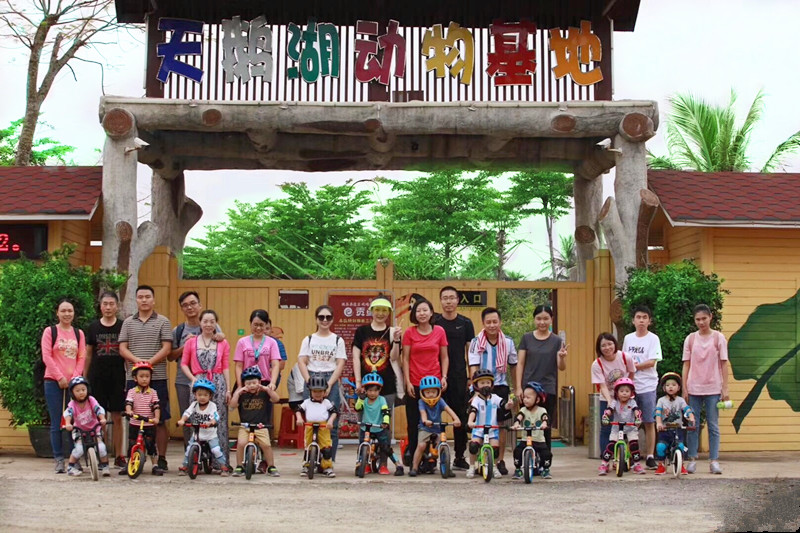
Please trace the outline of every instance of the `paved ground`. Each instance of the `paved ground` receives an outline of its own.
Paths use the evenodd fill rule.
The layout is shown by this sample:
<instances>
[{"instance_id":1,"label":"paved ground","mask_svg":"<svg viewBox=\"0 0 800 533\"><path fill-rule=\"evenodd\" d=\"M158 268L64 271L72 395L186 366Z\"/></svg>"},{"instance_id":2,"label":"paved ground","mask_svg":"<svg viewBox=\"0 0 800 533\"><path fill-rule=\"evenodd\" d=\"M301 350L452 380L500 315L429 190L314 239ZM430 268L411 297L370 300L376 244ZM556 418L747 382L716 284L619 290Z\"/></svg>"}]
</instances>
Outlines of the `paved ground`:
<instances>
[{"instance_id":1,"label":"paved ground","mask_svg":"<svg viewBox=\"0 0 800 533\"><path fill-rule=\"evenodd\" d=\"M723 454L723 476L708 475L706 462L699 463L698 473L678 480L652 475L598 478L596 472L597 461L586 458L586 448L554 448L553 480L537 479L530 485L504 478L487 484L480 479L467 480L461 471L455 479L445 480L433 475L413 479L372 475L363 480L354 477L355 448L350 445L339 451L336 479L315 478L312 482L298 475L302 454L293 450L281 450L276 460L283 477L225 478L204 475L194 481L174 474L180 462L177 443L173 443L169 473L160 479L145 473L135 482L117 474L94 483L87 474L77 479L52 473L52 461L19 455L0 455L0 531L107 531L162 530L192 527L221 531L306 531L313 530L336 531L382 530L389 531L464 531L485 523L491 530L598 531L640 530L643 519L661 529L689 531L796 531L800 526L800 453Z\"/></svg>"}]
</instances>

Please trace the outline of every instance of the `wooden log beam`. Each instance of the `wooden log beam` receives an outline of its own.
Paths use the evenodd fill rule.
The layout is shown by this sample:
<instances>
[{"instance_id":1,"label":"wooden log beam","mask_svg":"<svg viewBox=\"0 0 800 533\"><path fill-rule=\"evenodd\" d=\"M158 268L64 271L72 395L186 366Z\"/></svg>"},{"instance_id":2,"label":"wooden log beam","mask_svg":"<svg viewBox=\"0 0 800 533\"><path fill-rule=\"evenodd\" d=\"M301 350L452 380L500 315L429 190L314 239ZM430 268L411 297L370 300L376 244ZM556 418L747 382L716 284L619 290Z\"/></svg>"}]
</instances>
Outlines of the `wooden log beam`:
<instances>
[{"instance_id":1,"label":"wooden log beam","mask_svg":"<svg viewBox=\"0 0 800 533\"><path fill-rule=\"evenodd\" d=\"M655 135L655 128L653 119L645 114L637 112L633 112L625 115L619 125L619 134L628 141L633 142L643 142L651 138Z\"/></svg>"},{"instance_id":2,"label":"wooden log beam","mask_svg":"<svg viewBox=\"0 0 800 533\"><path fill-rule=\"evenodd\" d=\"M639 193L641 201L636 233L636 267L645 267L648 263L648 253L649 233L651 224L660 203L658 196L653 192L648 189L641 189Z\"/></svg>"}]
</instances>

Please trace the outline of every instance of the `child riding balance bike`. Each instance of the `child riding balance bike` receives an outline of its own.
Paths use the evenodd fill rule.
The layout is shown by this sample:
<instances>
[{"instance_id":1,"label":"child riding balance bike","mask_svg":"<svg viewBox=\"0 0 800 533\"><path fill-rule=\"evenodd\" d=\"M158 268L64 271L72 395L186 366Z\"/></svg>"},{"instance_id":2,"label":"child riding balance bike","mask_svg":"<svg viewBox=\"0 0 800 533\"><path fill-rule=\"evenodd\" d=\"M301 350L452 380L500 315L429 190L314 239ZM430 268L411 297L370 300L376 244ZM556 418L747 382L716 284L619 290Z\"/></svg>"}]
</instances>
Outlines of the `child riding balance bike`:
<instances>
[{"instance_id":1,"label":"child riding balance bike","mask_svg":"<svg viewBox=\"0 0 800 533\"><path fill-rule=\"evenodd\" d=\"M297 424L305 424L305 435L306 455L305 462L301 475L312 478L317 467L317 461L324 475L330 478L336 477L333 469L331 432L338 413L331 401L325 397L328 384L325 378L318 376L313 376L309 381L310 398L303 401L298 407L296 418ZM305 423L302 417L305 416Z\"/></svg>"},{"instance_id":2,"label":"child riding balance bike","mask_svg":"<svg viewBox=\"0 0 800 533\"><path fill-rule=\"evenodd\" d=\"M461 422L456 414L445 402L441 397L442 387L440 379L434 376L426 376L421 379L419 388L421 397L417 402L420 413L420 420L418 428L418 444L413 456L412 467L409 473L410 478L417 476L419 466L425 449L430 445L431 439L437 439L441 433L442 413L446 412L452 419L455 426L460 426Z\"/></svg>"},{"instance_id":3,"label":"child riding balance bike","mask_svg":"<svg viewBox=\"0 0 800 533\"><path fill-rule=\"evenodd\" d=\"M665 462L672 466L675 477L687 474L686 468L683 464L683 459L686 452L685 437L684 419L689 420L690 430L696 426L695 415L681 395L682 379L680 375L674 372L668 372L661 377L660 388L666 393L656 402L655 418L658 434L658 440L656 448L656 457L659 462L655 475L664 475L667 471Z\"/></svg>"},{"instance_id":4,"label":"child riding balance bike","mask_svg":"<svg viewBox=\"0 0 800 533\"><path fill-rule=\"evenodd\" d=\"M203 455L203 449L207 447L207 451L215 457L221 468L221 476L229 476L232 471L221 449L216 427L219 421L216 404L210 400L216 392L216 385L211 381L204 378L197 378L192 386L192 391L195 395L196 400L192 402L177 422L178 426L190 425L195 429L194 433L187 446L183 464L179 469L179 475L189 474L193 479L197 473L199 456ZM210 466L210 457L208 457L207 466L204 460L204 469L207 474Z\"/></svg>"},{"instance_id":5,"label":"child riding balance bike","mask_svg":"<svg viewBox=\"0 0 800 533\"><path fill-rule=\"evenodd\" d=\"M362 380L366 397L358 399L355 404L355 410L361 413L361 421L359 435L359 445L357 455L356 476L361 477L370 471L383 475L389 475L387 463L390 458L395 465L395 476L403 476L403 468L391 447L389 430L390 424L390 414L388 405L384 397L380 395L383 384L383 379L378 373L372 372L365 375Z\"/></svg>"},{"instance_id":6,"label":"child riding balance bike","mask_svg":"<svg viewBox=\"0 0 800 533\"><path fill-rule=\"evenodd\" d=\"M601 464L598 470L598 475L603 476L608 473L609 463L613 457L616 463L618 477L626 466L622 462L627 460L628 453L623 457L616 456L615 451L622 440L627 439L627 446L629 454L633 461L633 473L642 474L646 473L640 462L641 458L638 443L638 428L642 422L641 412L634 398L635 392L633 381L628 378L620 378L614 384L614 401L603 414L601 422L605 425L614 425L619 433L615 435L613 428L610 441L603 455Z\"/></svg>"}]
</instances>

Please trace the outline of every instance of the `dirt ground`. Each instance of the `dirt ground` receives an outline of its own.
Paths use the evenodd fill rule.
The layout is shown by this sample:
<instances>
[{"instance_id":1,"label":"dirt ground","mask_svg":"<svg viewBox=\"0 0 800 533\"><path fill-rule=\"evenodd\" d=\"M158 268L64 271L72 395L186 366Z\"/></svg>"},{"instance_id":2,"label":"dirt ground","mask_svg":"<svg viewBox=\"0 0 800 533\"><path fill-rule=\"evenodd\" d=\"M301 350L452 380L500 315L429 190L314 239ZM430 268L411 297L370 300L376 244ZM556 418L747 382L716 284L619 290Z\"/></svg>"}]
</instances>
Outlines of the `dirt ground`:
<instances>
[{"instance_id":1,"label":"dirt ground","mask_svg":"<svg viewBox=\"0 0 800 533\"><path fill-rule=\"evenodd\" d=\"M12 455L0 455L0 531L158 531L192 527L221 531L360 531L446 531L475 529L478 524L490 525L492 531L619 531L640 530L648 524L659 524L658 529L689 531L796 531L800 526L800 481L795 462L759 461L754 456L751 463L740 466L723 462L727 475L698 474L678 480L651 475L597 478L594 473L597 463L574 451L555 450L554 480L535 479L531 485L505 478L487 483L480 479L467 480L460 471L457 478L447 480L431 475L411 479L371 475L362 481L353 475L354 448L340 450L336 479L299 477L300 456L293 450L283 450L276 460L282 472L280 479L259 475L251 480L202 475L195 481L175 475L180 456L170 454L170 473L160 478L149 475L149 466L138 480L129 480L112 469L112 476L93 483L87 473L78 478L52 474L52 461ZM771 477L750 477L750 472L760 472Z\"/></svg>"}]
</instances>

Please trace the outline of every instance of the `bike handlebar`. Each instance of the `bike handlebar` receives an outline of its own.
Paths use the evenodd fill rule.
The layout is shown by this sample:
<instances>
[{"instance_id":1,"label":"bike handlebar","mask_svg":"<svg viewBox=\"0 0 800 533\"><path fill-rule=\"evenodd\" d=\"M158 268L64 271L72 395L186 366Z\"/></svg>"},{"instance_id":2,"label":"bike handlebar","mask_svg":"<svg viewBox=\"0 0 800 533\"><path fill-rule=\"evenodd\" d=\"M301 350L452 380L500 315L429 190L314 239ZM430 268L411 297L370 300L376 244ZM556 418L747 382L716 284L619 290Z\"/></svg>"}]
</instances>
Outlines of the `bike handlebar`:
<instances>
[{"instance_id":1,"label":"bike handlebar","mask_svg":"<svg viewBox=\"0 0 800 533\"><path fill-rule=\"evenodd\" d=\"M146 422L153 423L155 422L155 419L146 417L144 417L135 413L131 414L123 413L123 416L129 419L134 420L138 420Z\"/></svg>"},{"instance_id":2,"label":"bike handlebar","mask_svg":"<svg viewBox=\"0 0 800 533\"><path fill-rule=\"evenodd\" d=\"M611 422L607 425L616 426L631 426L638 427L638 424L634 423L626 422Z\"/></svg>"},{"instance_id":3,"label":"bike handlebar","mask_svg":"<svg viewBox=\"0 0 800 533\"><path fill-rule=\"evenodd\" d=\"M215 427L219 424L215 423L211 424L197 424L186 422L185 424L184 422L184 427L193 428L198 428L202 429L203 428Z\"/></svg>"},{"instance_id":4,"label":"bike handlebar","mask_svg":"<svg viewBox=\"0 0 800 533\"><path fill-rule=\"evenodd\" d=\"M256 430L259 429L271 428L274 427L270 424L261 424L263 423L256 424L252 424L244 422L232 422L231 425L236 426L240 426L246 429Z\"/></svg>"}]
</instances>

